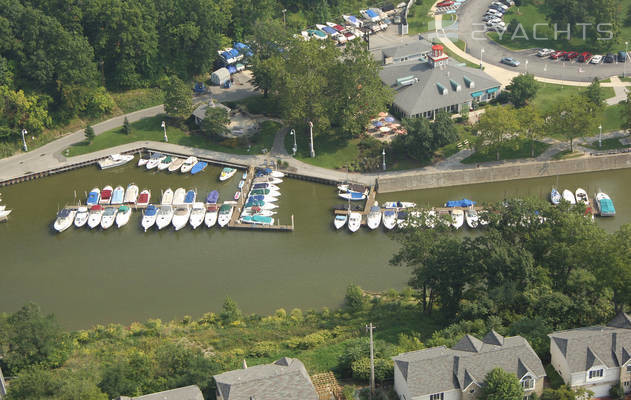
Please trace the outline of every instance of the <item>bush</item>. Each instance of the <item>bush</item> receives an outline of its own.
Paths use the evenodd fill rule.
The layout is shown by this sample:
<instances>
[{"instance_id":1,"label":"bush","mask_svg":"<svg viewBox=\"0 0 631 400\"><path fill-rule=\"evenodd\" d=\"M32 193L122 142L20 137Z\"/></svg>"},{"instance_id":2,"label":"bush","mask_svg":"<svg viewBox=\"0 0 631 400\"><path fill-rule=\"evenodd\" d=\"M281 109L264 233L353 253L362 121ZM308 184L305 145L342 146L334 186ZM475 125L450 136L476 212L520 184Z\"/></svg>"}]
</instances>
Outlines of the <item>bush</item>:
<instances>
[{"instance_id":1,"label":"bush","mask_svg":"<svg viewBox=\"0 0 631 400\"><path fill-rule=\"evenodd\" d=\"M115 103L113 99L107 91L102 86L93 92L91 97L89 98L85 108L85 112L88 116L93 117L97 117L109 113L114 109Z\"/></svg>"},{"instance_id":2,"label":"bush","mask_svg":"<svg viewBox=\"0 0 631 400\"><path fill-rule=\"evenodd\" d=\"M619 384L617 385L613 385L610 389L609 394L612 399L613 400L623 400L625 397L624 388Z\"/></svg>"},{"instance_id":3,"label":"bush","mask_svg":"<svg viewBox=\"0 0 631 400\"><path fill-rule=\"evenodd\" d=\"M322 331L315 332L303 337L293 337L289 339L286 343L287 347L293 350L308 350L319 346L327 342L332 336L330 332L326 330L320 330Z\"/></svg>"},{"instance_id":4,"label":"bush","mask_svg":"<svg viewBox=\"0 0 631 400\"><path fill-rule=\"evenodd\" d=\"M249 357L269 357L278 351L278 347L275 343L268 341L261 341L263 342L258 342L252 347L248 353Z\"/></svg>"},{"instance_id":5,"label":"bush","mask_svg":"<svg viewBox=\"0 0 631 400\"><path fill-rule=\"evenodd\" d=\"M347 288L346 293L344 301L345 306L349 308L351 311L356 312L362 310L366 302L362 291L360 287L351 283Z\"/></svg>"},{"instance_id":6,"label":"bush","mask_svg":"<svg viewBox=\"0 0 631 400\"><path fill-rule=\"evenodd\" d=\"M389 379L393 379L393 362L391 359L375 358L374 365L375 381L383 381ZM353 378L360 380L368 381L370 377L370 359L366 357L353 362L351 367Z\"/></svg>"}]
</instances>

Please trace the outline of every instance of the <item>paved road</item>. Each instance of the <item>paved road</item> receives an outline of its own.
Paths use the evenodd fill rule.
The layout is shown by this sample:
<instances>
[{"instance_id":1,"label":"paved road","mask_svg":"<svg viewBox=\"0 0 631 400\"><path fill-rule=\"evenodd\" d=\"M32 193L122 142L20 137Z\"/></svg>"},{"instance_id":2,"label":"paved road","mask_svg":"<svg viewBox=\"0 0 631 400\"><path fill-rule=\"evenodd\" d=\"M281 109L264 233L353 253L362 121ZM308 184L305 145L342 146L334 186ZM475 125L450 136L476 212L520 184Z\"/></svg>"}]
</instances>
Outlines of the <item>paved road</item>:
<instances>
[{"instance_id":1,"label":"paved road","mask_svg":"<svg viewBox=\"0 0 631 400\"><path fill-rule=\"evenodd\" d=\"M459 19L457 25L458 37L467 43L467 52L479 59L481 50L485 49L482 58L485 63L500 65L499 60L504 57L512 57L522 62L519 67L513 68L518 72L528 72L542 77L561 80L584 81L591 81L595 77L602 79L617 75L622 75L624 70L624 64L585 64L574 61L565 61L551 60L547 58L540 58L535 55L535 50L512 51L501 46L489 39L483 34L473 32L481 30L481 26L477 25L493 0L468 0L457 12ZM627 73L631 75L631 63L627 62ZM578 51L579 49L564 49Z\"/></svg>"}]
</instances>

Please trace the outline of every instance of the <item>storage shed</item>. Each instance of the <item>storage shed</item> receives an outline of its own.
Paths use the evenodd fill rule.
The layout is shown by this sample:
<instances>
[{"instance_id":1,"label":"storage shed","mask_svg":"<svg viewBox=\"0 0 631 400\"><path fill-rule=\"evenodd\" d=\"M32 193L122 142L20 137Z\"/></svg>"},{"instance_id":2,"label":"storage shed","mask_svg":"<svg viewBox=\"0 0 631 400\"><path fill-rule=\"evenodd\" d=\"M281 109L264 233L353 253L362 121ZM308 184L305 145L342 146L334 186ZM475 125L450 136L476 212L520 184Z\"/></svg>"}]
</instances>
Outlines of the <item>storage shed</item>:
<instances>
[{"instance_id":1,"label":"storage shed","mask_svg":"<svg viewBox=\"0 0 631 400\"><path fill-rule=\"evenodd\" d=\"M211 74L211 81L214 85L223 86L226 82L230 80L230 73L228 69L224 67L219 69L215 71Z\"/></svg>"}]
</instances>

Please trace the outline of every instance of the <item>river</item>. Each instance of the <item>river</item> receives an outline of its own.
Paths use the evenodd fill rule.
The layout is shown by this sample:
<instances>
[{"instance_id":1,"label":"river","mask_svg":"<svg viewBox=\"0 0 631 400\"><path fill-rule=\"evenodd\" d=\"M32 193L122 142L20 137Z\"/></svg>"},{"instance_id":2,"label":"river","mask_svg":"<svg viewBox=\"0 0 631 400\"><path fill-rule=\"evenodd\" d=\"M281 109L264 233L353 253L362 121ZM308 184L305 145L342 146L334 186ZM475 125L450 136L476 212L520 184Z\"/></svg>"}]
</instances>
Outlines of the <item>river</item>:
<instances>
[{"instance_id":1,"label":"river","mask_svg":"<svg viewBox=\"0 0 631 400\"><path fill-rule=\"evenodd\" d=\"M218 312L225 297L230 295L246 313L270 313L277 309L336 307L342 303L346 286L353 282L370 291L405 287L409 274L405 269L389 266L388 261L397 244L380 230L371 232L364 228L355 234L333 231L331 207L340 202L333 187L288 178L280 186L282 192L278 217L282 223L290 223L291 214L295 216L295 233L223 230L201 227L194 231L188 227L178 232L168 229L143 233L139 225L140 213L135 213L128 225L119 230L114 227L107 231L71 228L59 235L51 229L57 210L65 204L74 202L74 191L82 201L87 191L96 186L137 184L141 188L151 188L154 201L159 201L160 191L169 187L197 188L202 200L211 189L219 189L222 200L231 198L238 182L237 176L225 184L216 181L221 168L213 167L196 176L147 171L132 164L104 171L89 167L1 189L3 204L14 210L8 222L0 224L0 312L11 312L30 301L37 302L46 313L54 312L65 328L76 329L112 322L126 323L153 318L171 319L189 315L197 317L206 312ZM379 201L396 200L415 201L420 205L441 205L447 200L465 197L482 202L489 202L517 196L545 196L557 182L557 178L533 179L385 194L377 196ZM612 195L617 211L617 217L597 220L609 231L630 220L631 202L621 200L631 195L631 170L613 171L562 176L558 178L558 188L584 187L590 195L599 188Z\"/></svg>"}]
</instances>

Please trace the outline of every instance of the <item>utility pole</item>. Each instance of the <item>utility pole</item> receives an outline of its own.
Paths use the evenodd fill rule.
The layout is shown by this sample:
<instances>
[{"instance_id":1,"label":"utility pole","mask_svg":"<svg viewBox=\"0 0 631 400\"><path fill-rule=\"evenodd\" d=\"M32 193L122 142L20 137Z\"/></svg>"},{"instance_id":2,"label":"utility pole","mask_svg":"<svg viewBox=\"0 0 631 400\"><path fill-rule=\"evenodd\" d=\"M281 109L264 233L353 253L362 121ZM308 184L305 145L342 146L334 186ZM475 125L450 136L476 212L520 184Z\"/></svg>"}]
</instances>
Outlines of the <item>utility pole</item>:
<instances>
[{"instance_id":1,"label":"utility pole","mask_svg":"<svg viewBox=\"0 0 631 400\"><path fill-rule=\"evenodd\" d=\"M383 163L383 171L386 171L386 162L385 158L386 152L385 154L385 149L386 148L382 149L382 154L383 160L382 165Z\"/></svg>"},{"instance_id":2,"label":"utility pole","mask_svg":"<svg viewBox=\"0 0 631 400\"><path fill-rule=\"evenodd\" d=\"M309 122L310 134L310 154L311 158L315 158L314 144L313 139L313 132L312 127L313 129L313 124L310 120Z\"/></svg>"},{"instance_id":3,"label":"utility pole","mask_svg":"<svg viewBox=\"0 0 631 400\"><path fill-rule=\"evenodd\" d=\"M375 394L374 371L374 356L373 335L373 331L375 328L372 323L366 326L366 329L369 330L370 336L370 394L370 398L373 399Z\"/></svg>"}]
</instances>

